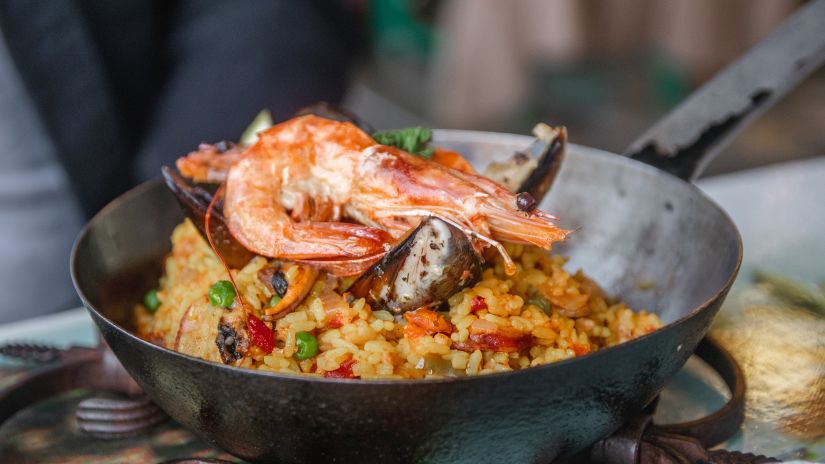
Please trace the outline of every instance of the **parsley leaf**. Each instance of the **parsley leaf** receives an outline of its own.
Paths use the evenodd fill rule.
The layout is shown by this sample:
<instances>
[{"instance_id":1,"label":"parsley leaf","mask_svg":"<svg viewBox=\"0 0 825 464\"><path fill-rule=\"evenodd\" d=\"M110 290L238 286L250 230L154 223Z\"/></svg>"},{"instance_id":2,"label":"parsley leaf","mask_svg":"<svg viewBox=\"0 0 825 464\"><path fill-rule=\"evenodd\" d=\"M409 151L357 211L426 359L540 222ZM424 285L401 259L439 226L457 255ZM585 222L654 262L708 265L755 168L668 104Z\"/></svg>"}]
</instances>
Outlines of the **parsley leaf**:
<instances>
[{"instance_id":1,"label":"parsley leaf","mask_svg":"<svg viewBox=\"0 0 825 464\"><path fill-rule=\"evenodd\" d=\"M394 130L380 131L373 134L373 138L379 143L383 145L393 146L408 152L422 157L428 159L432 157L434 150L430 143L432 140L432 132L429 128L415 127Z\"/></svg>"}]
</instances>

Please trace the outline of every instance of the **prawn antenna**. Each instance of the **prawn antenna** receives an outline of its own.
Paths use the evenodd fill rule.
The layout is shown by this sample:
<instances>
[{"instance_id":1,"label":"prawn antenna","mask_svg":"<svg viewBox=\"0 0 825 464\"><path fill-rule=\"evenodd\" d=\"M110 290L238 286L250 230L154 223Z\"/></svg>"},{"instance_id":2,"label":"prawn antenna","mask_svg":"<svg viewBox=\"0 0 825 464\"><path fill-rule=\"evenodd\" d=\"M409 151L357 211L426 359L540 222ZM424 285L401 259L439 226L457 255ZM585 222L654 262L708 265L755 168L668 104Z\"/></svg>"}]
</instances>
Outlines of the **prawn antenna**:
<instances>
[{"instance_id":1,"label":"prawn antenna","mask_svg":"<svg viewBox=\"0 0 825 464\"><path fill-rule=\"evenodd\" d=\"M222 182L213 196L209 204L205 214L204 225L207 238L210 246L224 268L235 291L235 292L239 299L242 308L245 312L248 309L242 293L237 285L231 272L231 270L224 258L222 257L213 241L210 224L211 215L218 198L224 194L225 186Z\"/></svg>"}]
</instances>

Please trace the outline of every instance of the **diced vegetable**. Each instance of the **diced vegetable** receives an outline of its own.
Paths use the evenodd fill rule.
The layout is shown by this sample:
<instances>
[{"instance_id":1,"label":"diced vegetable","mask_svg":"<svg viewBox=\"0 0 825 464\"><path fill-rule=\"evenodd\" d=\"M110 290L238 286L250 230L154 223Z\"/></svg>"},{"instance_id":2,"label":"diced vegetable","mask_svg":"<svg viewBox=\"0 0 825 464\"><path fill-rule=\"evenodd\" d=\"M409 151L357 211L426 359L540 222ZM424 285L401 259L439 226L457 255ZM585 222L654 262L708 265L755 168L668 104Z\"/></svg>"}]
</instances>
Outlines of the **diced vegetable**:
<instances>
[{"instance_id":1,"label":"diced vegetable","mask_svg":"<svg viewBox=\"0 0 825 464\"><path fill-rule=\"evenodd\" d=\"M415 127L385 131L380 131L373 134L373 138L380 144L396 147L408 152L428 159L432 157L434 150L430 143L432 139L432 132L429 128Z\"/></svg>"},{"instance_id":2,"label":"diced vegetable","mask_svg":"<svg viewBox=\"0 0 825 464\"><path fill-rule=\"evenodd\" d=\"M332 371L324 372L323 377L332 378L353 379L360 378L353 373L353 367L357 362L351 358L341 363L342 364L338 368Z\"/></svg>"},{"instance_id":3,"label":"diced vegetable","mask_svg":"<svg viewBox=\"0 0 825 464\"><path fill-rule=\"evenodd\" d=\"M144 297L144 305L149 313L155 313L161 304L161 302L158 296L158 289L153 289L146 293Z\"/></svg>"},{"instance_id":4,"label":"diced vegetable","mask_svg":"<svg viewBox=\"0 0 825 464\"><path fill-rule=\"evenodd\" d=\"M235 290L231 282L227 280L220 280L211 286L208 293L209 300L212 305L216 307L227 308L232 305L236 296Z\"/></svg>"},{"instance_id":5,"label":"diced vegetable","mask_svg":"<svg viewBox=\"0 0 825 464\"><path fill-rule=\"evenodd\" d=\"M254 145L258 140L258 133L273 126L273 121L271 113L266 109L262 109L255 117L249 125L244 131L240 139L240 143L244 145Z\"/></svg>"},{"instance_id":6,"label":"diced vegetable","mask_svg":"<svg viewBox=\"0 0 825 464\"><path fill-rule=\"evenodd\" d=\"M247 325L252 343L266 353L271 353L274 349L274 334L264 322L253 314L248 315Z\"/></svg>"},{"instance_id":7,"label":"diced vegetable","mask_svg":"<svg viewBox=\"0 0 825 464\"><path fill-rule=\"evenodd\" d=\"M535 293L526 300L525 304L530 305L536 306L544 312L550 315L551 309L551 305L549 301L541 295L537 293Z\"/></svg>"},{"instance_id":8,"label":"diced vegetable","mask_svg":"<svg viewBox=\"0 0 825 464\"><path fill-rule=\"evenodd\" d=\"M280 302L282 298L281 297L277 295L273 295L269 302L269 306L272 307L279 303Z\"/></svg>"},{"instance_id":9,"label":"diced vegetable","mask_svg":"<svg viewBox=\"0 0 825 464\"><path fill-rule=\"evenodd\" d=\"M426 333L432 335L439 333L451 334L453 328L452 324L441 314L427 307L423 307L416 310L405 313L404 317L408 322L407 326L415 326L421 329Z\"/></svg>"},{"instance_id":10,"label":"diced vegetable","mask_svg":"<svg viewBox=\"0 0 825 464\"><path fill-rule=\"evenodd\" d=\"M471 306L470 308L471 312L476 312L481 310L488 309L485 298L481 296L475 296L471 302Z\"/></svg>"},{"instance_id":11,"label":"diced vegetable","mask_svg":"<svg viewBox=\"0 0 825 464\"><path fill-rule=\"evenodd\" d=\"M307 332L298 332L296 335L296 341L297 349L294 356L297 360L304 360L312 358L316 356L318 352L318 342L315 336Z\"/></svg>"},{"instance_id":12,"label":"diced vegetable","mask_svg":"<svg viewBox=\"0 0 825 464\"><path fill-rule=\"evenodd\" d=\"M534 337L528 332L523 332L510 326L500 326L484 319L478 319L473 321L469 328L469 335L467 341L453 343L452 348L467 352L472 352L476 350L503 352L522 352L532 347L535 342Z\"/></svg>"}]
</instances>

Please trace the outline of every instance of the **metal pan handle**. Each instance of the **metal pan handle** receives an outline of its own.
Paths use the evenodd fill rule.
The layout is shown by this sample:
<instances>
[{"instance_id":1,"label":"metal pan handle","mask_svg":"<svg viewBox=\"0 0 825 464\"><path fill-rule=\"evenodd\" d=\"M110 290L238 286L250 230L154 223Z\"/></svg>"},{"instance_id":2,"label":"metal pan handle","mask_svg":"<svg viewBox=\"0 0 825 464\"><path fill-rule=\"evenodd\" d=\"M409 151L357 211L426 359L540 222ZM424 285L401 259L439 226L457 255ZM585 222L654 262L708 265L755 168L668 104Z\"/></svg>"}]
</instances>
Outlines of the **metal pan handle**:
<instances>
[{"instance_id":1,"label":"metal pan handle","mask_svg":"<svg viewBox=\"0 0 825 464\"><path fill-rule=\"evenodd\" d=\"M731 398L722 408L703 418L679 424L663 425L653 424L652 417L658 402L652 403L640 414L630 420L611 436L593 445L590 451L591 462L602 464L669 464L692 463L743 464L767 464L781 461L770 457L720 449L709 450L733 436L740 428L744 418L746 381L740 367L728 351L707 336L697 348L695 354L702 359L720 375L731 391Z\"/></svg>"},{"instance_id":2,"label":"metal pan handle","mask_svg":"<svg viewBox=\"0 0 825 464\"><path fill-rule=\"evenodd\" d=\"M774 31L739 59L720 72L631 144L624 155L657 167L688 181L694 180L714 157L745 127L825 62L825 0L813 0L799 8Z\"/></svg>"}]
</instances>

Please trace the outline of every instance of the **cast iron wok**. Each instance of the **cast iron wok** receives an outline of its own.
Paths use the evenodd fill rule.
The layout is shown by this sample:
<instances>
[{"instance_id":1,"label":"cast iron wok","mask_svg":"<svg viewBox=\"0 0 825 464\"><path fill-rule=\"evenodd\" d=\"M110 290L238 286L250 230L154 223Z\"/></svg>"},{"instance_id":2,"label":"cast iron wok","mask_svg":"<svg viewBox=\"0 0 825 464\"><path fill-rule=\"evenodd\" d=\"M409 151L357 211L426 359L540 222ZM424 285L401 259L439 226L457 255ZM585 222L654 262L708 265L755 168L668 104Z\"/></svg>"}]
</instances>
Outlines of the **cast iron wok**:
<instances>
[{"instance_id":1,"label":"cast iron wok","mask_svg":"<svg viewBox=\"0 0 825 464\"><path fill-rule=\"evenodd\" d=\"M578 358L515 372L468 378L416 381L360 381L301 377L246 370L200 360L149 343L130 333L130 314L141 293L156 285L162 257L169 251L169 235L182 216L174 198L158 180L145 183L114 201L93 218L78 238L71 260L75 287L110 347L144 391L173 418L208 441L246 460L263 462L545 462L580 450L608 435L651 400L692 353L709 326L737 273L743 251L738 232L729 217L690 183L645 163L574 144L542 209L562 216L561 224L578 231L555 251L570 256L570 269L582 268L612 295L618 296L634 307L655 310L668 325L638 339ZM719 118L702 90L675 112L677 122L697 118L705 122L686 136L694 144L676 144L681 149L668 152L665 142L677 137L653 130L639 146L636 156L663 165L687 178L697 172L701 157L717 150L736 130L805 75L791 62L765 64L781 74L771 87L760 81L754 89L736 79L734 93L747 96L744 108L733 104ZM532 139L523 136L461 131L437 131L436 143L459 150L479 167L527 146ZM818 35L810 17L822 16L824 1L811 3L760 47L788 44L788 34ZM756 50L733 67L780 59ZM710 86L733 86L731 75L722 74ZM787 60L801 53L797 44Z\"/></svg>"}]
</instances>

